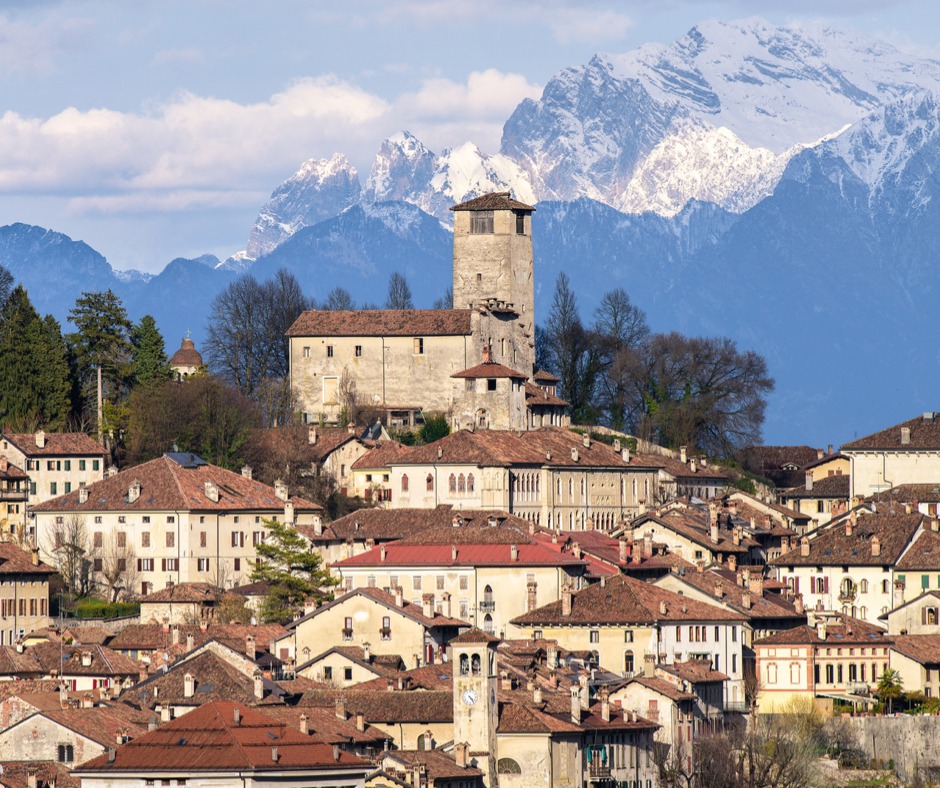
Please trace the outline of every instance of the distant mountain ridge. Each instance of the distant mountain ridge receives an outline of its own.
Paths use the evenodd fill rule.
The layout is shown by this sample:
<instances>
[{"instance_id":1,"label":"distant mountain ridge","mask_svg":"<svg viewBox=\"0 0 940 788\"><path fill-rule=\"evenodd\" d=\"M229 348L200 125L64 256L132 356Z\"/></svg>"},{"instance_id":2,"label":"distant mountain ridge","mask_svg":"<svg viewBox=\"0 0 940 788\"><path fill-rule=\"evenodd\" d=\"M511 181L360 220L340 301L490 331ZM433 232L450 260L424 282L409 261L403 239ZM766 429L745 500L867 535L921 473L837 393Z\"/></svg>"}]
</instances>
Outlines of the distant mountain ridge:
<instances>
[{"instance_id":1,"label":"distant mountain ridge","mask_svg":"<svg viewBox=\"0 0 940 788\"><path fill-rule=\"evenodd\" d=\"M383 303L389 274L397 269L409 278L418 306L428 306L451 284L450 205L488 191L508 189L537 208L534 219L537 318L544 321L558 271L570 273L587 322L602 292L622 285L648 314L654 329L727 336L766 355L778 384L768 413L767 440L785 443L838 443L923 410L936 410L937 366L932 309L940 241L937 173L940 163L940 63L900 53L885 43L830 29L781 28L756 19L699 25L672 45L648 45L622 55L601 55L552 77L539 100L524 100L505 123L500 152L486 153L470 142L436 154L406 131L384 141L364 182L343 154L308 161L273 192L250 232L246 250L221 263L213 257L174 261L155 277L116 271L93 249L51 231L19 224L0 228L0 261L28 286L38 308L64 318L81 289L113 287L135 315L154 313L171 349L188 328L200 342L212 297L243 270L264 279L283 265L318 299L340 284L359 302Z\"/></svg>"}]
</instances>

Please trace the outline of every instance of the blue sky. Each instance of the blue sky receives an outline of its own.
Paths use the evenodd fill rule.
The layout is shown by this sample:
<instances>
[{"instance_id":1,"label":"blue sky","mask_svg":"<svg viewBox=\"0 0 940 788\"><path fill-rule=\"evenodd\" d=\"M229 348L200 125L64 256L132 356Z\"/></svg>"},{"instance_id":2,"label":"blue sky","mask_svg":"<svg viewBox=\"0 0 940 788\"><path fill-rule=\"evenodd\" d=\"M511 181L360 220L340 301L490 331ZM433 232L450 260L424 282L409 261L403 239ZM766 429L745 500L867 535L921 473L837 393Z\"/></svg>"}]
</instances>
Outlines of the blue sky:
<instances>
[{"instance_id":1,"label":"blue sky","mask_svg":"<svg viewBox=\"0 0 940 788\"><path fill-rule=\"evenodd\" d=\"M258 209L276 185L308 158L345 152L365 180L375 151L386 136L407 128L435 151L471 140L488 152L497 151L502 124L521 99L537 95L555 72L585 62L596 52L622 52L650 41L669 43L699 21L758 15L777 23L823 20L880 37L919 55L940 56L940 5L932 0L759 0L557 1L461 4L439 0L335 3L277 0L267 3L214 0L66 0L0 1L0 224L27 222L63 232L100 250L115 267L157 271L173 258L211 252L223 257L243 248Z\"/></svg>"}]
</instances>

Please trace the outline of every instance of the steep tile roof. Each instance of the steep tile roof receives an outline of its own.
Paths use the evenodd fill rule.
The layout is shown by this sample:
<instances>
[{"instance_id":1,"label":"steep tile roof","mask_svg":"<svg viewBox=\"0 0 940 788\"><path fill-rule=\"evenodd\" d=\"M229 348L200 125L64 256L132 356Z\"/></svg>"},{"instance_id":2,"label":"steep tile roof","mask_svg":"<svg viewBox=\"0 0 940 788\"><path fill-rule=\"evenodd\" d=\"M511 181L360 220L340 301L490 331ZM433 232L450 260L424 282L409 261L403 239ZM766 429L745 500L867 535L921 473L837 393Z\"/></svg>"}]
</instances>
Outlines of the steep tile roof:
<instances>
[{"instance_id":1,"label":"steep tile roof","mask_svg":"<svg viewBox=\"0 0 940 788\"><path fill-rule=\"evenodd\" d=\"M559 553L542 544L521 542L515 543L504 534L489 534L490 529L473 529L479 536L466 534L467 529L461 534L429 533L376 548L332 564L341 569L346 568L380 566L452 566L559 566L584 567L586 562L571 555ZM381 555L385 550L384 561ZM456 532L463 529L452 529Z\"/></svg>"},{"instance_id":2,"label":"steep tile roof","mask_svg":"<svg viewBox=\"0 0 940 788\"><path fill-rule=\"evenodd\" d=\"M278 624L255 625L210 623L205 631L200 626L183 624L178 627L178 637L180 644L186 645L188 634L193 636L194 648L198 648L211 640L219 642L240 653L244 653L247 636L255 637L256 647L259 651L267 650L270 640L285 635L286 629ZM126 625L109 643L111 649L129 651L133 650L146 651L162 650L173 644L173 630L165 629L160 623Z\"/></svg>"},{"instance_id":3,"label":"steep tile roof","mask_svg":"<svg viewBox=\"0 0 940 788\"><path fill-rule=\"evenodd\" d=\"M604 585L594 584L573 595L570 615L563 614L563 601L559 600L513 619L512 623L519 625L536 624L605 624L609 625L650 624L661 621L673 622L698 621L723 621L732 622L746 620L740 614L686 597L659 587L623 575L606 581Z\"/></svg>"},{"instance_id":4,"label":"steep tile roof","mask_svg":"<svg viewBox=\"0 0 940 788\"><path fill-rule=\"evenodd\" d=\"M351 464L353 470L363 470L387 468L391 462L399 457L408 448L397 442L392 440L381 441Z\"/></svg>"},{"instance_id":5,"label":"steep tile roof","mask_svg":"<svg viewBox=\"0 0 940 788\"><path fill-rule=\"evenodd\" d=\"M338 717L335 708L307 706L303 707L285 706L268 706L264 708L264 714L299 730L301 716L306 716L309 734L317 740L330 744L344 744L371 745L382 748L385 741L392 738L380 728L366 724L362 732L357 728L355 717L343 720Z\"/></svg>"},{"instance_id":6,"label":"steep tile roof","mask_svg":"<svg viewBox=\"0 0 940 788\"><path fill-rule=\"evenodd\" d=\"M26 676L31 675L40 676L47 672L43 665L37 658L34 652L35 647L21 653L12 646L0 646L0 676ZM0 682L1 687L6 682Z\"/></svg>"},{"instance_id":7,"label":"steep tile roof","mask_svg":"<svg viewBox=\"0 0 940 788\"><path fill-rule=\"evenodd\" d=\"M689 510L680 510L676 509L659 516L650 514L645 516L650 520L689 539L689 540L714 552L742 554L748 553L751 547L759 546L757 542L745 535L736 545L733 536L725 529L719 529L717 543L711 540L710 526L706 524L705 517Z\"/></svg>"},{"instance_id":8,"label":"steep tile roof","mask_svg":"<svg viewBox=\"0 0 940 788\"><path fill-rule=\"evenodd\" d=\"M35 776L38 785L56 786L56 788L81 788L81 780L71 776L68 765L49 761L25 761L3 760L0 764L0 786L7 788L28 788L31 783L31 777Z\"/></svg>"},{"instance_id":9,"label":"steep tile roof","mask_svg":"<svg viewBox=\"0 0 940 788\"><path fill-rule=\"evenodd\" d=\"M42 666L46 674L56 670L61 675L82 675L98 677L103 676L117 678L138 677L142 664L112 649L96 644L87 644L79 646L54 643L42 643L32 647L28 651ZM84 654L90 655L90 665L83 664Z\"/></svg>"},{"instance_id":10,"label":"steep tile roof","mask_svg":"<svg viewBox=\"0 0 940 788\"><path fill-rule=\"evenodd\" d=\"M472 628L450 641L450 645L473 644L487 644L500 642L500 639L493 636L477 628Z\"/></svg>"},{"instance_id":11,"label":"steep tile roof","mask_svg":"<svg viewBox=\"0 0 940 788\"><path fill-rule=\"evenodd\" d=\"M44 456L86 456L100 458L105 454L102 446L85 433L76 432L68 433L46 433L43 447L38 447L35 433L24 434L4 432L2 439L7 440L24 454L31 457Z\"/></svg>"},{"instance_id":12,"label":"steep tile roof","mask_svg":"<svg viewBox=\"0 0 940 788\"><path fill-rule=\"evenodd\" d=\"M752 592L738 582L739 574L732 578L730 572L709 570L704 572L696 571L688 571L681 577L684 581L716 599L716 601L729 606L749 619L764 618L804 620L805 614L798 613L792 603L777 593L770 593L766 591L761 595ZM745 606L745 594L747 594L750 607ZM760 572L762 568L758 567L755 571Z\"/></svg>"},{"instance_id":13,"label":"steep tile roof","mask_svg":"<svg viewBox=\"0 0 940 788\"><path fill-rule=\"evenodd\" d=\"M74 490L70 493L39 504L32 508L38 512L151 511L270 511L283 509L284 502L277 498L273 488L217 466L211 465L198 459L184 464L165 454L163 456L121 472L86 487L87 499L83 504L79 497L81 490ZM322 506L298 497L292 497L296 511L322 511ZM141 486L140 496L133 502L128 502L128 491L134 481L139 481ZM219 501L213 501L206 493L206 483L217 485Z\"/></svg>"},{"instance_id":14,"label":"steep tile roof","mask_svg":"<svg viewBox=\"0 0 940 788\"><path fill-rule=\"evenodd\" d=\"M696 459L696 469L693 473L691 465L674 458L657 454L637 453L636 457L638 462L660 469L664 472L676 479L701 479L719 482L732 478L732 474L728 470L713 463L703 466Z\"/></svg>"},{"instance_id":15,"label":"steep tile roof","mask_svg":"<svg viewBox=\"0 0 940 788\"><path fill-rule=\"evenodd\" d=\"M566 407L570 405L569 402L550 393L537 385L527 382L525 386L526 405L530 407L549 406Z\"/></svg>"},{"instance_id":16,"label":"steep tile roof","mask_svg":"<svg viewBox=\"0 0 940 788\"><path fill-rule=\"evenodd\" d=\"M841 645L845 644L858 645L889 645L893 642L894 636L888 636L884 630L859 619L852 618L841 614L834 614L827 623L825 640L821 639L817 627L806 625L780 631L754 642L754 646L795 645Z\"/></svg>"},{"instance_id":17,"label":"steep tile roof","mask_svg":"<svg viewBox=\"0 0 940 788\"><path fill-rule=\"evenodd\" d=\"M348 713L355 714L361 711L366 721L378 723L409 722L425 723L436 722L453 723L453 694L451 690L441 691L413 691L363 690L347 688L343 690L312 690L304 693L296 707L314 706L334 707L337 698L345 698Z\"/></svg>"},{"instance_id":18,"label":"steep tile roof","mask_svg":"<svg viewBox=\"0 0 940 788\"><path fill-rule=\"evenodd\" d=\"M874 495L868 496L866 500L877 503L890 502L897 502L940 503L940 483L927 483L925 484L911 484L897 485Z\"/></svg>"},{"instance_id":19,"label":"steep tile roof","mask_svg":"<svg viewBox=\"0 0 940 788\"><path fill-rule=\"evenodd\" d=\"M781 491L781 496L785 498L798 499L820 499L829 498L848 499L850 490L850 475L835 475L821 478L813 481L812 489L808 490L805 485L796 487Z\"/></svg>"},{"instance_id":20,"label":"steep tile roof","mask_svg":"<svg viewBox=\"0 0 940 788\"><path fill-rule=\"evenodd\" d=\"M114 746L118 733L134 738L141 735L147 731L147 726L136 723L135 718L140 713L123 704L118 703L108 706L102 706L66 708L45 708L37 713L105 747Z\"/></svg>"},{"instance_id":21,"label":"steep tile roof","mask_svg":"<svg viewBox=\"0 0 940 788\"><path fill-rule=\"evenodd\" d=\"M318 336L466 336L471 334L471 309L452 309L448 310L362 310L352 311L330 310L311 310L303 312L286 332L287 337Z\"/></svg>"},{"instance_id":22,"label":"steep tile roof","mask_svg":"<svg viewBox=\"0 0 940 788\"><path fill-rule=\"evenodd\" d=\"M338 654L372 672L381 677L395 675L404 669L404 662L399 654L378 654L372 653L367 660L363 647L357 646L333 646L297 667L298 671L325 658L332 654Z\"/></svg>"},{"instance_id":23,"label":"steep tile roof","mask_svg":"<svg viewBox=\"0 0 940 788\"><path fill-rule=\"evenodd\" d=\"M919 635L892 635L893 644L892 649L921 664L933 666L940 664L940 634L923 634Z\"/></svg>"},{"instance_id":24,"label":"steep tile roof","mask_svg":"<svg viewBox=\"0 0 940 788\"><path fill-rule=\"evenodd\" d=\"M940 415L932 413L928 414L909 420L842 445L841 451L872 450L916 451L921 450L940 450ZM904 443L904 434L908 434L908 442Z\"/></svg>"},{"instance_id":25,"label":"steep tile roof","mask_svg":"<svg viewBox=\"0 0 940 788\"><path fill-rule=\"evenodd\" d=\"M710 683L727 681L729 677L725 674L711 668L710 662L706 660L688 660L686 661L660 666L661 669L691 683Z\"/></svg>"},{"instance_id":26,"label":"steep tile roof","mask_svg":"<svg viewBox=\"0 0 940 788\"><path fill-rule=\"evenodd\" d=\"M118 748L110 761L108 753L91 760L74 771L78 774L136 771L184 771L192 773L207 771L256 771L275 772L287 770L313 769L368 768L368 763L342 750L337 750L253 708L233 702L220 700L208 703ZM272 757L272 749L276 747L277 758Z\"/></svg>"},{"instance_id":27,"label":"steep tile roof","mask_svg":"<svg viewBox=\"0 0 940 788\"><path fill-rule=\"evenodd\" d=\"M55 574L56 569L41 561L37 564L33 564L33 553L28 552L9 542L0 542L0 575L7 574L19 574L48 575Z\"/></svg>"},{"instance_id":28,"label":"steep tile roof","mask_svg":"<svg viewBox=\"0 0 940 788\"><path fill-rule=\"evenodd\" d=\"M558 378L549 372L543 369L539 369L533 376L534 381L556 384L560 382L560 378Z\"/></svg>"},{"instance_id":29,"label":"steep tile roof","mask_svg":"<svg viewBox=\"0 0 940 788\"><path fill-rule=\"evenodd\" d=\"M470 379L493 378L504 378L525 380L527 376L522 373L512 369L494 361L489 361L450 375L453 378Z\"/></svg>"},{"instance_id":30,"label":"steep tile roof","mask_svg":"<svg viewBox=\"0 0 940 788\"><path fill-rule=\"evenodd\" d=\"M677 702L688 701L692 701L697 698L696 694L684 692L678 687L670 681L659 677L638 676L632 679L630 683L635 683L648 688L661 694Z\"/></svg>"},{"instance_id":31,"label":"steep tile roof","mask_svg":"<svg viewBox=\"0 0 940 788\"><path fill-rule=\"evenodd\" d=\"M511 192L494 192L482 195L451 207L450 211L506 210L536 211L534 207L513 199Z\"/></svg>"},{"instance_id":32,"label":"steep tile roof","mask_svg":"<svg viewBox=\"0 0 940 788\"><path fill-rule=\"evenodd\" d=\"M215 603L221 595L217 588L209 583L197 582L185 582L175 584L155 592L148 594L140 599L143 604L174 602L185 603Z\"/></svg>"},{"instance_id":33,"label":"steep tile roof","mask_svg":"<svg viewBox=\"0 0 940 788\"><path fill-rule=\"evenodd\" d=\"M803 556L799 547L771 561L773 566L829 566L833 565L854 566L893 566L899 559L924 519L924 515L916 514L872 514L859 517L856 526L851 529L851 533L846 534L846 520L822 532L810 542L809 555ZM880 543L880 555L872 555L872 539L876 535Z\"/></svg>"},{"instance_id":34,"label":"steep tile roof","mask_svg":"<svg viewBox=\"0 0 940 788\"><path fill-rule=\"evenodd\" d=\"M922 531L917 535L912 544L895 564L896 571L935 571L940 570L940 533L928 529Z\"/></svg>"},{"instance_id":35,"label":"steep tile roof","mask_svg":"<svg viewBox=\"0 0 940 788\"><path fill-rule=\"evenodd\" d=\"M419 764L424 766L429 780L473 780L484 775L482 771L472 766L459 767L452 756L440 750L392 750L383 755L386 770L390 766L397 766L403 771L410 771Z\"/></svg>"}]
</instances>

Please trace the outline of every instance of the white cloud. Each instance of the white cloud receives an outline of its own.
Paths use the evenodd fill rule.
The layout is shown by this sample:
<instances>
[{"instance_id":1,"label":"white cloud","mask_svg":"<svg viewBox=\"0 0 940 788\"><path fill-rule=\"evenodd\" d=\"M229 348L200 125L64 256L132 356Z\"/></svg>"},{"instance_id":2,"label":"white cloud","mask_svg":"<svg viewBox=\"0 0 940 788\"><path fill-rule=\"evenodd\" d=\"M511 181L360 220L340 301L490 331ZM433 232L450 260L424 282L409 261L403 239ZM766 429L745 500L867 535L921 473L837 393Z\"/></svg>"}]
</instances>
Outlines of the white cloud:
<instances>
[{"instance_id":1,"label":"white cloud","mask_svg":"<svg viewBox=\"0 0 940 788\"><path fill-rule=\"evenodd\" d=\"M7 73L24 74L48 74L54 72L58 54L64 51L75 50L86 46L97 26L94 21L86 17L61 14L50 14L36 21L17 18L9 14L0 14L0 69Z\"/></svg>"},{"instance_id":2,"label":"white cloud","mask_svg":"<svg viewBox=\"0 0 940 788\"><path fill-rule=\"evenodd\" d=\"M397 103L400 110L417 119L444 118L452 120L461 118L488 119L505 119L524 97L537 98L541 92L541 88L531 83L522 75L503 73L494 69L472 72L463 84L442 77L426 80L418 92L403 95Z\"/></svg>"}]
</instances>

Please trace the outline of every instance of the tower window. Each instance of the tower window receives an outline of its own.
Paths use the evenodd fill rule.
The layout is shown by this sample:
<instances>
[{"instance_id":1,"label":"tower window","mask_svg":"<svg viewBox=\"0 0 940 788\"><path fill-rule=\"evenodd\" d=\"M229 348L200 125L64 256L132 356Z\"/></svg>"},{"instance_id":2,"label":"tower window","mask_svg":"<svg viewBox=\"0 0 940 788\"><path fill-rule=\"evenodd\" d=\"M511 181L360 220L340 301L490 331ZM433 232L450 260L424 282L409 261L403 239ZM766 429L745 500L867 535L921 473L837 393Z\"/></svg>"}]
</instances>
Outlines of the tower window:
<instances>
[{"instance_id":1,"label":"tower window","mask_svg":"<svg viewBox=\"0 0 940 788\"><path fill-rule=\"evenodd\" d=\"M487 379L487 391L496 391L497 386L496 385L496 379Z\"/></svg>"},{"instance_id":2,"label":"tower window","mask_svg":"<svg viewBox=\"0 0 940 788\"><path fill-rule=\"evenodd\" d=\"M520 235L525 235L525 215L522 213L515 213L516 223L516 233Z\"/></svg>"},{"instance_id":3,"label":"tower window","mask_svg":"<svg viewBox=\"0 0 940 788\"><path fill-rule=\"evenodd\" d=\"M477 211L471 212L470 225L470 234L494 234L494 212L490 210L488 211Z\"/></svg>"},{"instance_id":4,"label":"tower window","mask_svg":"<svg viewBox=\"0 0 940 788\"><path fill-rule=\"evenodd\" d=\"M482 283L482 273L480 272L479 271L476 275L476 279L477 283Z\"/></svg>"},{"instance_id":5,"label":"tower window","mask_svg":"<svg viewBox=\"0 0 940 788\"><path fill-rule=\"evenodd\" d=\"M414 338L413 342L414 350L414 355L420 355L424 354L424 342L423 338Z\"/></svg>"}]
</instances>

